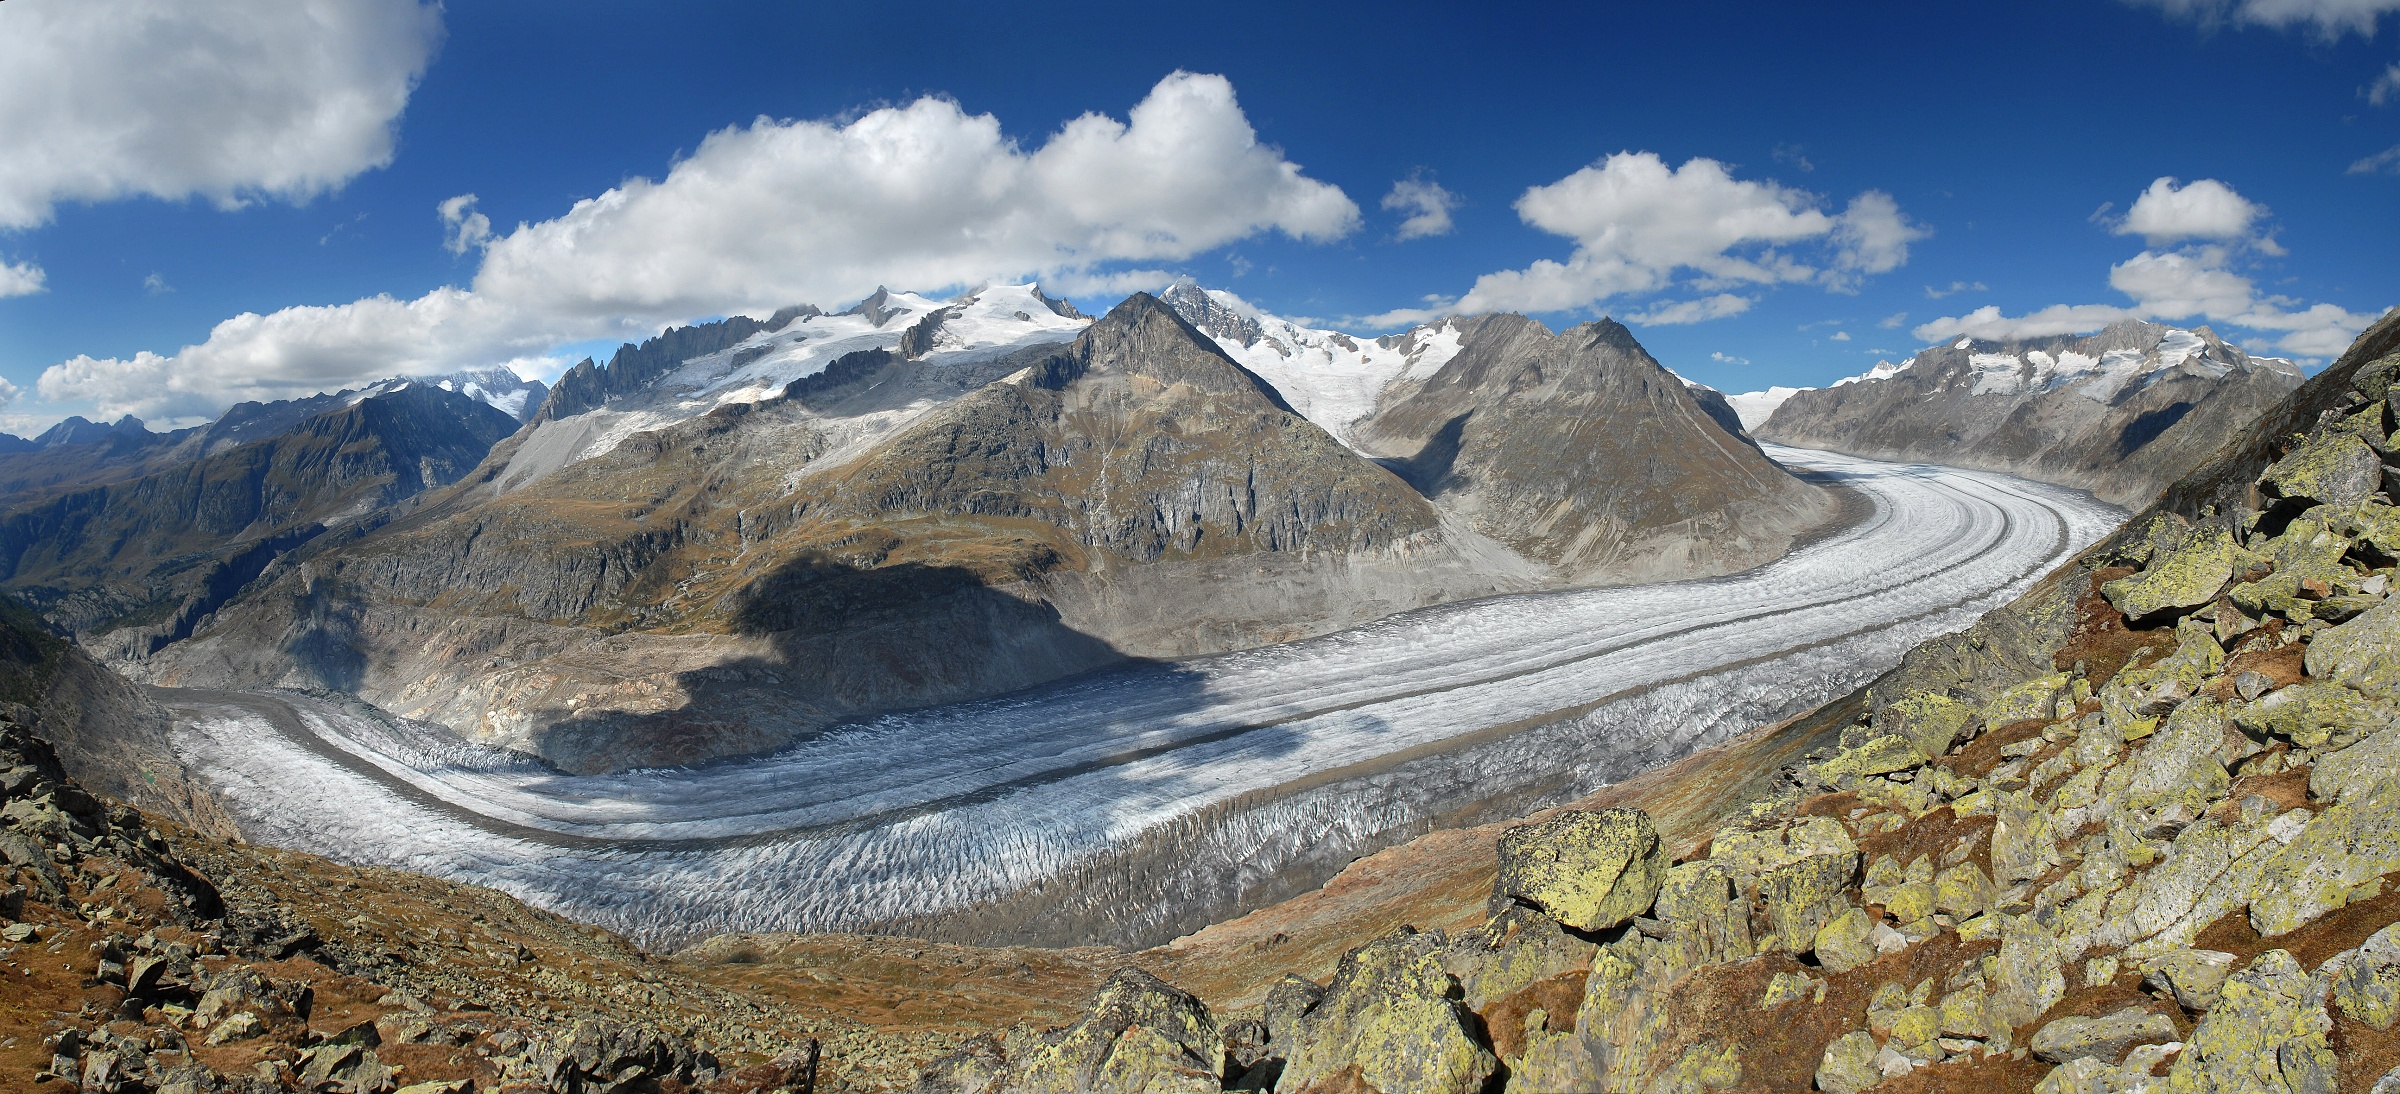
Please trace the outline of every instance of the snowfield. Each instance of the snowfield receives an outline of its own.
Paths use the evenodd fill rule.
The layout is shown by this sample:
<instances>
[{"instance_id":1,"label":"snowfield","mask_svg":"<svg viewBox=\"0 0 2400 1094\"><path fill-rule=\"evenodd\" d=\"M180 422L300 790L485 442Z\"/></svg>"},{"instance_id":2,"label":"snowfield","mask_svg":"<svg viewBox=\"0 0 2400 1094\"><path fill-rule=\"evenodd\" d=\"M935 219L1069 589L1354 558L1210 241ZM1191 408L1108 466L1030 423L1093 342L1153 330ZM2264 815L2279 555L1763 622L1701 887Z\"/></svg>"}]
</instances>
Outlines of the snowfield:
<instances>
[{"instance_id":1,"label":"snowfield","mask_svg":"<svg viewBox=\"0 0 2400 1094\"><path fill-rule=\"evenodd\" d=\"M688 768L580 778L346 701L296 693L165 692L186 761L221 790L250 839L362 864L388 865L493 887L659 946L730 930L851 930L917 921L1030 891L1082 888L1107 907L1105 940L1148 943L1255 904L1270 880L1294 871L1323 875L1354 856L1425 830L1434 817L1482 807L1515 811L1569 798L1841 695L1890 667L1911 644L1965 626L2110 530L2125 514L2074 491L1991 474L1768 447L1776 459L1837 478L1873 503L1864 521L1748 574L1688 583L1505 597L1418 611L1324 638L1181 663L1130 667L998 698L847 725L773 755Z\"/></svg>"}]
</instances>

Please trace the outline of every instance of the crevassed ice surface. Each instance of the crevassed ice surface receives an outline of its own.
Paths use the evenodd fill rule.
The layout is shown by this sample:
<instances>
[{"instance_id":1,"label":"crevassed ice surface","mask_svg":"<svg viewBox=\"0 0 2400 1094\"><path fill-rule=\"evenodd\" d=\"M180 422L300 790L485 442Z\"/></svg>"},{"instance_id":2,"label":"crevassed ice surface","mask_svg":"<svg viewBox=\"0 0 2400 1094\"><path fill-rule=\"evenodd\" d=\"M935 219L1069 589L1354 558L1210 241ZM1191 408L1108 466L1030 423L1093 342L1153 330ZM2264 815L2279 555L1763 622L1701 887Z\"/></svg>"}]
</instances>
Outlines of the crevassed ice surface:
<instances>
[{"instance_id":1,"label":"crevassed ice surface","mask_svg":"<svg viewBox=\"0 0 2400 1094\"><path fill-rule=\"evenodd\" d=\"M694 768L573 777L425 726L291 693L174 693L179 747L228 800L252 840L484 884L659 945L726 930L841 930L942 913L1081 872L1173 826L1180 872L1124 899L1161 905L1248 886L1301 858L1343 860L1465 805L1525 795L1560 801L1843 694L1888 668L1916 641L1963 627L2105 533L2125 514L2077 492L1992 474L1770 447L1777 459L1838 477L1874 503L1864 522L1749 573L1705 581L1499 598L1418 611L1319 639L1191 661L1108 672L1011 695L848 725L773 755Z\"/></svg>"}]
</instances>

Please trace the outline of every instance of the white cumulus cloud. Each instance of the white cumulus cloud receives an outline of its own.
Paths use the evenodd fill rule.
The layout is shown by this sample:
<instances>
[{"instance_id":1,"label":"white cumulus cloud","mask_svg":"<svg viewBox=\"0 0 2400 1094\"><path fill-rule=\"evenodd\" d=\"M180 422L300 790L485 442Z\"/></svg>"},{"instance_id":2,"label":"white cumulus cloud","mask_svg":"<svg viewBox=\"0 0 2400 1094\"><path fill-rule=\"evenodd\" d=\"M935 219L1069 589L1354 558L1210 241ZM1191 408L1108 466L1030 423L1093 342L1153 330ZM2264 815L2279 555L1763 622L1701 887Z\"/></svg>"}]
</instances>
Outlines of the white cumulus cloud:
<instances>
[{"instance_id":1,"label":"white cumulus cloud","mask_svg":"<svg viewBox=\"0 0 2400 1094\"><path fill-rule=\"evenodd\" d=\"M2115 230L2118 235L2140 235L2153 247L2190 239L2233 240L2245 237L2255 222L2266 216L2267 209L2242 197L2233 188L2215 179L2201 179L2179 187L2175 178L2159 177L2139 196Z\"/></svg>"},{"instance_id":2,"label":"white cumulus cloud","mask_svg":"<svg viewBox=\"0 0 2400 1094\"><path fill-rule=\"evenodd\" d=\"M0 299L37 294L46 290L46 272L39 266L31 262L8 263L0 260Z\"/></svg>"},{"instance_id":3,"label":"white cumulus cloud","mask_svg":"<svg viewBox=\"0 0 2400 1094\"><path fill-rule=\"evenodd\" d=\"M1037 150L1023 150L1002 134L999 120L936 97L873 112L850 123L760 121L712 134L661 182L638 178L577 205L557 219L520 227L489 242L475 292L545 316L664 321L705 314L854 298L883 283L931 289L1036 273L1086 270L1103 262L1179 260L1269 229L1307 240L1335 239L1355 229L1360 210L1338 187L1311 179L1256 136L1223 77L1178 72L1161 81L1123 122L1094 112L1071 121Z\"/></svg>"},{"instance_id":4,"label":"white cumulus cloud","mask_svg":"<svg viewBox=\"0 0 2400 1094\"><path fill-rule=\"evenodd\" d=\"M833 306L885 285L928 291L1032 275L1067 284L1166 283L1168 276L1132 263L1177 261L1265 231L1322 241L1354 231L1361 212L1338 187L1311 178L1256 135L1223 77L1177 72L1160 81L1123 121L1093 112L1070 121L1034 149L1005 137L998 119L932 96L842 122L761 120L712 133L661 179L635 178L546 220L496 232L468 194L441 203L446 248L482 253L471 289L445 288L409 302L382 295L353 303L237 316L175 354L62 361L40 379L44 398L91 401L102 413L178 418L210 414L237 399L290 397L388 376L500 363L578 339L643 336L668 323L807 302Z\"/></svg>"},{"instance_id":5,"label":"white cumulus cloud","mask_svg":"<svg viewBox=\"0 0 2400 1094\"><path fill-rule=\"evenodd\" d=\"M2116 233L2143 235L2154 246L2110 267L2109 284L2134 302L2131 307L2105 304L2055 305L2019 316L2007 316L1993 305L1960 316L1940 318L1914 328L1915 335L1930 342L1965 336L1995 340L2085 332L2129 319L2187 322L2196 320L2273 333L2279 350L2311 358L2339 354L2374 317L2323 303L2309 305L2282 296L2264 296L2239 268L2244 247L2273 255L2283 251L2253 229L2266 212L2224 184L2206 179L2178 189L2172 179L2159 179L2135 203ZM2191 239L2212 240L2170 249L2158 244Z\"/></svg>"},{"instance_id":6,"label":"white cumulus cloud","mask_svg":"<svg viewBox=\"0 0 2400 1094\"><path fill-rule=\"evenodd\" d=\"M411 0L228 0L203 5L173 0L73 0L0 5L0 166L0 227L21 228L44 223L58 203L146 195L175 201L199 195L229 208L261 196L303 201L391 161L395 123L442 37L439 6Z\"/></svg>"},{"instance_id":7,"label":"white cumulus cloud","mask_svg":"<svg viewBox=\"0 0 2400 1094\"><path fill-rule=\"evenodd\" d=\"M1697 323L1736 315L1748 311L1754 301L1735 294L1719 294L1709 297L1681 302L1663 302L1644 311L1627 315L1626 321L1650 325L1676 325Z\"/></svg>"},{"instance_id":8,"label":"white cumulus cloud","mask_svg":"<svg viewBox=\"0 0 2400 1094\"><path fill-rule=\"evenodd\" d=\"M1566 261L1541 259L1522 269L1485 273L1462 297L1427 308L1403 309L1372 318L1386 324L1419 321L1440 314L1491 311L1565 312L1612 298L1663 291L1682 281L1699 290L1721 290L1740 286L1814 282L1845 292L1866 275L1888 271L1906 261L1908 244L1924 235L1887 194L1872 190L1859 195L1839 214L1826 213L1820 196L1768 180L1738 179L1719 161L1698 157L1672 168L1653 152L1622 152L1522 194L1515 206L1523 222L1576 243ZM1666 303L1657 314L1687 314Z\"/></svg>"},{"instance_id":9,"label":"white cumulus cloud","mask_svg":"<svg viewBox=\"0 0 2400 1094\"><path fill-rule=\"evenodd\" d=\"M2356 161L2348 167L2346 173L2351 174L2364 174L2381 173L2400 174L2400 145L2396 145L2391 148Z\"/></svg>"},{"instance_id":10,"label":"white cumulus cloud","mask_svg":"<svg viewBox=\"0 0 2400 1094\"><path fill-rule=\"evenodd\" d=\"M467 291L448 287L407 302L383 295L343 305L287 308L270 314L245 313L217 324L206 341L168 356L145 351L126 359L79 356L46 369L36 384L43 399L89 404L106 419L128 413L154 420L180 421L212 416L231 403L246 400L269 401L340 389L387 376L448 371L467 363L490 365L533 354L554 340L538 330L529 334L500 309Z\"/></svg>"},{"instance_id":11,"label":"white cumulus cloud","mask_svg":"<svg viewBox=\"0 0 2400 1094\"><path fill-rule=\"evenodd\" d=\"M2352 32L2371 38L2381 15L2400 10L2400 0L2134 0L2139 3L2160 8L2169 14L2212 26L2228 23L2252 24L2279 27L2306 25L2328 39Z\"/></svg>"},{"instance_id":12,"label":"white cumulus cloud","mask_svg":"<svg viewBox=\"0 0 2400 1094\"><path fill-rule=\"evenodd\" d=\"M491 225L487 215L473 210L478 198L473 194L465 194L446 199L437 206L437 214L445 226L444 248L455 255L463 255L471 249L479 249L489 242L491 235Z\"/></svg>"},{"instance_id":13,"label":"white cumulus cloud","mask_svg":"<svg viewBox=\"0 0 2400 1094\"><path fill-rule=\"evenodd\" d=\"M2224 247L2199 247L2167 252L2145 251L2110 268L2110 286L2134 299L2145 314L2165 318L2238 315L2248 310L2254 296L2252 281L2227 267L2230 255Z\"/></svg>"},{"instance_id":14,"label":"white cumulus cloud","mask_svg":"<svg viewBox=\"0 0 2400 1094\"><path fill-rule=\"evenodd\" d=\"M2365 91L2372 105L2383 106L2400 98L2400 62L2389 66Z\"/></svg>"},{"instance_id":15,"label":"white cumulus cloud","mask_svg":"<svg viewBox=\"0 0 2400 1094\"><path fill-rule=\"evenodd\" d=\"M1961 316L1935 319L1914 329L1914 336L1926 341L1942 341L1962 335L1980 339L1999 340L2086 332L2141 316L2130 309L2107 305L2054 305L2020 316L2005 316L1997 305L1987 305Z\"/></svg>"},{"instance_id":16,"label":"white cumulus cloud","mask_svg":"<svg viewBox=\"0 0 2400 1094\"><path fill-rule=\"evenodd\" d=\"M1382 199L1381 207L1388 211L1399 211L1408 213L1394 237L1401 241L1449 234L1454 228L1451 212L1461 204L1458 197L1437 183L1419 176L1395 181L1391 191Z\"/></svg>"}]
</instances>

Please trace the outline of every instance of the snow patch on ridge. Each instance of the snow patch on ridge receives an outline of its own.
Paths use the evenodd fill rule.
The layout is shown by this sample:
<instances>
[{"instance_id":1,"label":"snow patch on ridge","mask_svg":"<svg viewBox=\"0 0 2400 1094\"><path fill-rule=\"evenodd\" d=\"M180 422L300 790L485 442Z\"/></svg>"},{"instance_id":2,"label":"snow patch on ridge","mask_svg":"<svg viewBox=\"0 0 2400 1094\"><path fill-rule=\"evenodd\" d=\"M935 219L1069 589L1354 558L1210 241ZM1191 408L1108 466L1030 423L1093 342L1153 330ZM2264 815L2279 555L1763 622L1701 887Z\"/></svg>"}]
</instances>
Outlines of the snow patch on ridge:
<instances>
[{"instance_id":1,"label":"snow patch on ridge","mask_svg":"<svg viewBox=\"0 0 2400 1094\"><path fill-rule=\"evenodd\" d=\"M635 433L664 428L730 404L759 402L778 397L790 382L816 374L847 354L873 349L900 352L908 331L939 311L943 313L920 360L939 367L989 360L1035 346L1067 342L1080 335L1092 320L1059 315L1039 294L1036 284L989 286L948 304L916 293L882 292L879 323L859 307L840 314L803 316L774 331L763 331L720 351L689 359L638 396L564 419L543 423L501 476L505 488L519 487L561 467L607 453ZM885 414L879 424L889 426L906 416Z\"/></svg>"}]
</instances>

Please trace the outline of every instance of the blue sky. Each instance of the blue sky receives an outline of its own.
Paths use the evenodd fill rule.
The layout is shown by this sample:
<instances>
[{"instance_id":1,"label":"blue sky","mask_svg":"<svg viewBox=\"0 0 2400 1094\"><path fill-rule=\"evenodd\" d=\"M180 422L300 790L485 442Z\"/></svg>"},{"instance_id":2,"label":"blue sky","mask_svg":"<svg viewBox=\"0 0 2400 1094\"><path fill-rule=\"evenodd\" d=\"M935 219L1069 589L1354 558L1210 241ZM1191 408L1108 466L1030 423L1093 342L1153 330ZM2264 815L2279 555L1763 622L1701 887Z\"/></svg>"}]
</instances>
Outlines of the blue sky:
<instances>
[{"instance_id":1,"label":"blue sky","mask_svg":"<svg viewBox=\"0 0 2400 1094\"><path fill-rule=\"evenodd\" d=\"M412 0L321 0L313 6L227 0L196 33L173 0L8 0L0 20L0 427L29 432L72 412L194 421L236 399L286 397L381 376L511 361L534 372L671 323L792 301L842 305L882 282L923 291L1034 276L1094 309L1174 273L1232 290L1266 310L1360 332L1455 308L1528 310L1557 326L1614 314L1673 369L1728 390L1828 382L1938 338L2085 329L2133 313L2212 327L2255 350L2323 359L2400 294L2400 0L2190 0L1979 5L1207 5L419 4ZM1415 181L1420 204L1385 207L1401 181Z\"/></svg>"}]
</instances>

